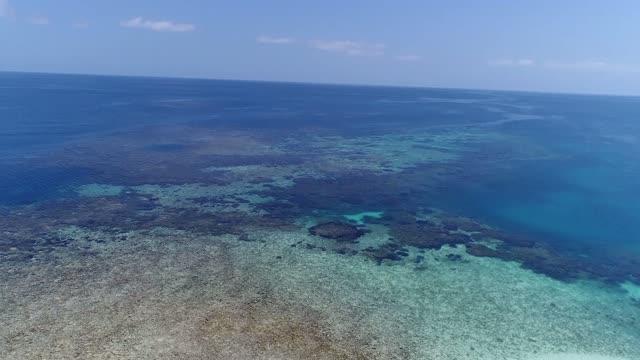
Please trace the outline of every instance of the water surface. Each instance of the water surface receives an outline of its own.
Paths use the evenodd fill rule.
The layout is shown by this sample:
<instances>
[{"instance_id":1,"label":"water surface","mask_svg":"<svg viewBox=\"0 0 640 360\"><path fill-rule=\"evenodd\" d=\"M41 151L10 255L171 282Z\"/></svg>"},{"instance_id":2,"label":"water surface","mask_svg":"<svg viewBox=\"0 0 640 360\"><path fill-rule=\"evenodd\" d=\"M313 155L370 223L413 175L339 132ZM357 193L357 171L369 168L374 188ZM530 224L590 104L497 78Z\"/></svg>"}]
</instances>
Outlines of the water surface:
<instances>
[{"instance_id":1,"label":"water surface","mask_svg":"<svg viewBox=\"0 0 640 360\"><path fill-rule=\"evenodd\" d=\"M183 356L201 358L212 352L223 358L302 358L528 359L540 355L584 354L632 358L640 356L640 309L636 292L640 277L640 155L640 98L440 89L346 86L205 80L0 73L0 234L0 258L3 269L2 317L10 324L1 335L0 349L14 358L67 356L75 351L87 357L104 357L109 350L126 357ZM17 309L27 307L34 311L30 318ZM127 338L135 347L119 347ZM114 316L115 308L128 316Z\"/></svg>"}]
</instances>

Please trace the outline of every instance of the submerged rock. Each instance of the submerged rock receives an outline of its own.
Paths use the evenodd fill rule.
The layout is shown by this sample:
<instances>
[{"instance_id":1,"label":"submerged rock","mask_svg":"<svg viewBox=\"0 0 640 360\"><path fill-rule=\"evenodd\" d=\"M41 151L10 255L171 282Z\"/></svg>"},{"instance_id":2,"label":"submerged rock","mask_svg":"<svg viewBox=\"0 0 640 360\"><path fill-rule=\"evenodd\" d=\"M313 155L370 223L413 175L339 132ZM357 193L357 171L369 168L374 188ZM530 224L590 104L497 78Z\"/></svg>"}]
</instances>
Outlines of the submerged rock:
<instances>
[{"instance_id":1,"label":"submerged rock","mask_svg":"<svg viewBox=\"0 0 640 360\"><path fill-rule=\"evenodd\" d=\"M484 245L476 243L471 243L466 246L466 250L468 254L478 257L499 257L499 253L495 250L488 247Z\"/></svg>"},{"instance_id":2,"label":"submerged rock","mask_svg":"<svg viewBox=\"0 0 640 360\"><path fill-rule=\"evenodd\" d=\"M351 241L355 240L361 236L366 232L353 225L341 222L334 221L318 224L308 229L310 234L332 239L339 241Z\"/></svg>"},{"instance_id":3,"label":"submerged rock","mask_svg":"<svg viewBox=\"0 0 640 360\"><path fill-rule=\"evenodd\" d=\"M443 219L442 220L442 226L446 229L452 231L458 230L462 230L466 232L483 232L487 230L487 228L481 224L471 219L466 218L462 217L448 217Z\"/></svg>"},{"instance_id":4,"label":"submerged rock","mask_svg":"<svg viewBox=\"0 0 640 360\"><path fill-rule=\"evenodd\" d=\"M363 252L363 254L376 261L379 266L382 262L386 260L393 261L400 261L409 254L406 249L400 245L395 243L388 243L376 248L372 247L367 248Z\"/></svg>"},{"instance_id":5,"label":"submerged rock","mask_svg":"<svg viewBox=\"0 0 640 360\"><path fill-rule=\"evenodd\" d=\"M481 257L492 257L501 259L507 261L515 261L520 263L522 267L526 268L538 273L544 274L554 279L567 281L577 279L584 273L589 273L587 264L574 261L572 258L564 257L554 252L547 248L539 247L528 247L512 246L507 243L502 244L496 249L492 249L482 244L472 243L467 246L467 253L474 256ZM590 273L595 277L610 277L603 274Z\"/></svg>"},{"instance_id":6,"label":"submerged rock","mask_svg":"<svg viewBox=\"0 0 640 360\"><path fill-rule=\"evenodd\" d=\"M402 245L412 246L423 249L438 249L445 245L450 245L465 244L471 242L472 238L464 233L452 232L439 226L439 225L424 221L405 221L404 223L391 224L391 233Z\"/></svg>"}]
</instances>

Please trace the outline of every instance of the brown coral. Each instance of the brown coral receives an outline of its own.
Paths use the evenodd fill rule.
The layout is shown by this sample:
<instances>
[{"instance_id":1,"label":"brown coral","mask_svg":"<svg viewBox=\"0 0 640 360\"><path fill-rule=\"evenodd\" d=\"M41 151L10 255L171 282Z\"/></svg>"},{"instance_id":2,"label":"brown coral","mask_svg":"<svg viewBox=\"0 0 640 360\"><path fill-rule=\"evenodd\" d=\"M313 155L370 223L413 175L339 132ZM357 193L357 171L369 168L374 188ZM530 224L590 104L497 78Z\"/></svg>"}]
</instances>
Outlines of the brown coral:
<instances>
[{"instance_id":1,"label":"brown coral","mask_svg":"<svg viewBox=\"0 0 640 360\"><path fill-rule=\"evenodd\" d=\"M356 227L357 226L341 222L334 221L330 222L322 223L309 228L309 232L314 235L339 241L349 242L355 240L361 236L364 235L365 231Z\"/></svg>"}]
</instances>

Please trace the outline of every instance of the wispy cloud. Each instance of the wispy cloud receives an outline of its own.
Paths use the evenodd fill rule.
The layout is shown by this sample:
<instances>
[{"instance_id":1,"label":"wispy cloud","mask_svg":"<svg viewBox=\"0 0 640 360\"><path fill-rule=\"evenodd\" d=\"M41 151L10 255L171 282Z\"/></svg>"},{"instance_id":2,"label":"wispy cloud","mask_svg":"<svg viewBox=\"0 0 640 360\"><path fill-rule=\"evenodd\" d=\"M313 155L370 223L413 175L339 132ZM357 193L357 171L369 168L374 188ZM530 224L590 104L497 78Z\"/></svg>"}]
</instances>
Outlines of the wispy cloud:
<instances>
[{"instance_id":1,"label":"wispy cloud","mask_svg":"<svg viewBox=\"0 0 640 360\"><path fill-rule=\"evenodd\" d=\"M502 59L492 60L487 63L491 66L495 66L516 67L528 67L536 65L535 60L527 58L521 58L519 59Z\"/></svg>"},{"instance_id":2,"label":"wispy cloud","mask_svg":"<svg viewBox=\"0 0 640 360\"><path fill-rule=\"evenodd\" d=\"M270 44L281 45L290 44L295 42L295 39L288 37L272 37L274 36L261 35L256 38L256 42L263 44Z\"/></svg>"},{"instance_id":3,"label":"wispy cloud","mask_svg":"<svg viewBox=\"0 0 640 360\"><path fill-rule=\"evenodd\" d=\"M50 22L48 18L47 17L38 15L39 16L33 16L27 19L28 23L32 24L33 25L48 25Z\"/></svg>"},{"instance_id":4,"label":"wispy cloud","mask_svg":"<svg viewBox=\"0 0 640 360\"><path fill-rule=\"evenodd\" d=\"M131 19L121 22L121 27L133 28L146 29L159 32L187 32L195 30L195 25L186 23L176 23L172 21L164 20L160 21L150 20L145 19L142 17L136 17Z\"/></svg>"},{"instance_id":5,"label":"wispy cloud","mask_svg":"<svg viewBox=\"0 0 640 360\"><path fill-rule=\"evenodd\" d=\"M14 13L13 9L10 4L8 0L0 0L0 17L13 17Z\"/></svg>"},{"instance_id":6,"label":"wispy cloud","mask_svg":"<svg viewBox=\"0 0 640 360\"><path fill-rule=\"evenodd\" d=\"M414 62L419 61L423 58L421 56L415 55L399 55L395 56L395 59L399 61L410 62Z\"/></svg>"},{"instance_id":7,"label":"wispy cloud","mask_svg":"<svg viewBox=\"0 0 640 360\"><path fill-rule=\"evenodd\" d=\"M491 66L514 67L536 67L541 69L552 70L580 71L603 72L634 73L640 73L640 65L635 65L615 63L599 60L560 61L550 60L552 61L536 61L532 59L500 59L498 60L493 60L488 63Z\"/></svg>"},{"instance_id":8,"label":"wispy cloud","mask_svg":"<svg viewBox=\"0 0 640 360\"><path fill-rule=\"evenodd\" d=\"M588 71L602 71L625 72L640 72L640 67L628 65L611 63L598 60L585 60L581 61L568 62L556 61L548 61L544 63L544 67L551 69L569 70Z\"/></svg>"},{"instance_id":9,"label":"wispy cloud","mask_svg":"<svg viewBox=\"0 0 640 360\"><path fill-rule=\"evenodd\" d=\"M607 67L607 63L600 61L588 61L570 62L566 62L548 61L550 62L545 62L545 66L550 68L571 69L601 69Z\"/></svg>"},{"instance_id":10,"label":"wispy cloud","mask_svg":"<svg viewBox=\"0 0 640 360\"><path fill-rule=\"evenodd\" d=\"M310 46L319 50L331 52L341 53L353 56L378 56L384 54L385 44L377 43L372 44L345 40L334 40L330 41L324 40L315 40L310 42Z\"/></svg>"}]
</instances>

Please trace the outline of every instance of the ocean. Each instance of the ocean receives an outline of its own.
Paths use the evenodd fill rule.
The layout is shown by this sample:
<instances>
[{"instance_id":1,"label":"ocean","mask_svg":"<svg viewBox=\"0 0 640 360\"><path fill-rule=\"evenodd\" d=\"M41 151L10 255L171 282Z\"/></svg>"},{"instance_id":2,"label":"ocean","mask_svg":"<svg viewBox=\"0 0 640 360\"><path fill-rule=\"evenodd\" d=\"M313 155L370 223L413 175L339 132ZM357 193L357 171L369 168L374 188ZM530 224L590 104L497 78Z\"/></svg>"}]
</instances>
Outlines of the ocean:
<instances>
[{"instance_id":1,"label":"ocean","mask_svg":"<svg viewBox=\"0 0 640 360\"><path fill-rule=\"evenodd\" d=\"M109 358L450 359L640 359L640 178L640 98L634 97L471 90L72 75L0 73L0 286L1 352L4 358Z\"/></svg>"}]
</instances>

